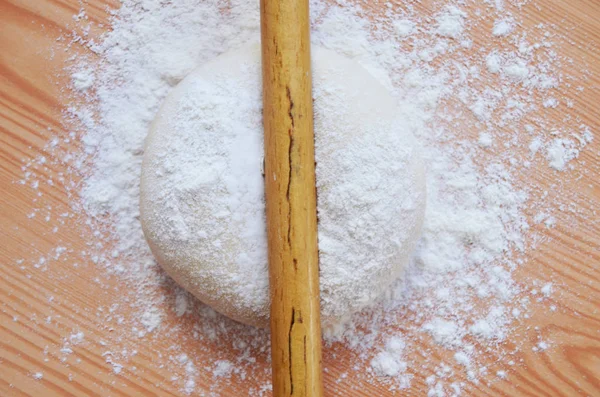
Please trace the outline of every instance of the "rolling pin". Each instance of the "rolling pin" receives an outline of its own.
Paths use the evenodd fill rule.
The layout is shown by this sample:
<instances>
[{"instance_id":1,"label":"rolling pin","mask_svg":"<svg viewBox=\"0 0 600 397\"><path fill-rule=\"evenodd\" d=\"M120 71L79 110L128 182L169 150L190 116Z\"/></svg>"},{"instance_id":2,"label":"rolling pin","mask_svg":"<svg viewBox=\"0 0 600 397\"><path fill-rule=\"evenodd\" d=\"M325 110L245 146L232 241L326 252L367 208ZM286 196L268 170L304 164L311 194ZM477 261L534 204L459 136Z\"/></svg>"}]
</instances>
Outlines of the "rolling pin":
<instances>
[{"instance_id":1,"label":"rolling pin","mask_svg":"<svg viewBox=\"0 0 600 397\"><path fill-rule=\"evenodd\" d=\"M274 397L291 396L323 396L321 368L321 341L316 198L310 46L310 25L308 0L261 0L261 32L263 91L263 111L265 158L265 179L270 295L271 304L270 317L273 393Z\"/></svg>"}]
</instances>

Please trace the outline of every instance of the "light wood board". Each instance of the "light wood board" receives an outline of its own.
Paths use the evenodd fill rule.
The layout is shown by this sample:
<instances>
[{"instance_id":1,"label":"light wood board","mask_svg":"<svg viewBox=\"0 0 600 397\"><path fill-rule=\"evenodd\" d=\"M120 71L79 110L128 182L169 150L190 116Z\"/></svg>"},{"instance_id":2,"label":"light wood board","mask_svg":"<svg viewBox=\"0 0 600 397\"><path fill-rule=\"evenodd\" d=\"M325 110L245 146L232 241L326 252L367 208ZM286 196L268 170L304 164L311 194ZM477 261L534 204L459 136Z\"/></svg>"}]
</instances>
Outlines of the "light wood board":
<instances>
[{"instance_id":1,"label":"light wood board","mask_svg":"<svg viewBox=\"0 0 600 397\"><path fill-rule=\"evenodd\" d=\"M45 222L43 211L30 220L31 206L51 205L53 214L70 211L69 198L59 183L33 189L15 182L23 178L22 166L29 160L44 154L44 147L52 134L67 134L61 122L67 80L62 69L73 52L58 51L57 37L67 37L80 6L78 0L0 0L0 392L0 396L184 396L179 386L170 380L173 374L154 365L162 351L166 356L173 339L189 341L189 355L200 361L211 362L217 357L235 357L233 352L222 351L210 344L196 346L190 337L192 321L173 317L166 320L170 325L180 321L182 326L169 335L140 342L137 338L115 340L103 325L106 315L97 308L108 306L123 293L118 278L106 278L104 271L89 263L54 262L44 272L30 265L56 247L56 241L66 241L71 250L86 250L86 231L81 229L73 217ZM560 175L546 166L530 170L532 180L547 187L550 193L570 191L576 212L559 212L557 226L543 231L546 238L530 254L529 261L516 273L519 280L553 280L554 292L549 303L558 306L556 311L539 310L517 328L521 350L512 358L520 363L511 368L508 381L501 381L492 373L478 384L465 383L463 395L518 396L600 396L600 217L596 210L600 207L599 162L600 148L599 89L600 57L589 45L600 42L600 1L538 0L539 8L524 7L526 26L543 22L577 27L560 32L573 39L574 45L561 47L561 53L576 60L585 60L591 69L583 91L577 94L575 114L582 122L592 127L596 140L581 154L574 171ZM413 379L413 387L407 391L389 392L386 385L355 382L351 379L339 384L335 380L355 363L352 354L339 346L324 350L325 363L331 369L325 375L326 395L427 395L425 378L433 373L430 367ZM104 340L110 341L112 350L122 346L136 346L138 352L132 362L117 375L107 361ZM97 23L108 22L108 8L117 4L91 0L84 5L90 19ZM63 361L59 350L71 333L84 331L86 341ZM217 391L224 395L244 395L252 378L244 380L234 376L230 384ZM422 363L441 354L434 344L424 340L421 347L429 353L414 359ZM36 172L60 181L61 167L40 167ZM199 374L197 390L211 390L212 374ZM532 351L540 335L553 343L544 353ZM428 1L411 2L428 16ZM263 354L255 366L268 368ZM43 379L34 380L33 373L43 372ZM86 52L77 44L72 44L73 51ZM489 368L495 368L494 358L490 355ZM457 365L455 379L463 372ZM55 225L60 225L58 232L51 232Z\"/></svg>"}]
</instances>

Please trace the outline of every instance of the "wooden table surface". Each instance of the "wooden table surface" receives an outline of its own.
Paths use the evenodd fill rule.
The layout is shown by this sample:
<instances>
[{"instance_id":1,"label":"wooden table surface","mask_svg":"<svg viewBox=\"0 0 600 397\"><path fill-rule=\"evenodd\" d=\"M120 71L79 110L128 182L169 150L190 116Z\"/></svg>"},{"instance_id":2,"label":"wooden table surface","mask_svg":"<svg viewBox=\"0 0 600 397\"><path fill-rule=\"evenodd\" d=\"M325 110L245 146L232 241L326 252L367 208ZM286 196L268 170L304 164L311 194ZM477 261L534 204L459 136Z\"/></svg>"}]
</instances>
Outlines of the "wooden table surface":
<instances>
[{"instance_id":1,"label":"wooden table surface","mask_svg":"<svg viewBox=\"0 0 600 397\"><path fill-rule=\"evenodd\" d=\"M91 263L79 263L58 259L37 268L32 265L62 242L71 250L85 250L89 232L79 224L76 214L46 222L42 211L31 219L32 207L52 206L52 214L72 212L66 190L59 182L52 186L43 183L36 189L17 183L24 177L22 167L31 159L48 154L44 148L50 136L67 134L60 115L69 98L64 92L67 80L62 69L74 51L86 52L78 43L73 44L71 52L59 51L56 40L70 31L74 15L81 9L79 0L0 0L0 240L0 396L173 396L184 395L173 376L182 376L156 364L167 355L173 340L188 341L187 355L208 363L216 357L234 357L234 353L204 342L195 342L191 336L194 319L170 317L164 321L169 324L182 323L166 336L141 339L114 332L103 326L107 314L98 311L127 296L117 277L111 277ZM465 383L463 395L522 396L600 396L600 215L596 211L600 206L600 121L598 117L600 56L589 43L600 43L600 0L539 0L540 8L525 7L525 25L532 26L542 21L577 28L561 31L576 43L560 49L562 54L590 65L584 91L577 95L576 117L591 127L596 139L582 153L573 171L560 174L546 166L533 169L531 178L553 191L561 191L577 210L557 213L557 227L539 229L545 238L529 254L527 264L515 274L519 280L554 280L554 292L550 301L559 309L550 313L546 310L534 311L529 321L517 327L521 347L514 357L520 363L510 369L508 381L500 381L492 374L477 384ZM325 361L330 371L325 375L326 389L329 395L427 395L425 378L433 372L429 366L416 376L409 391L389 392L386 385L348 380L337 385L336 380L353 362L352 354L339 346L325 349ZM261 354L256 365L256 376L243 380L236 376L215 390L212 374L201 371L196 379L196 390L212 390L223 395L245 395L249 383L258 388L265 383L266 354ZM107 354L107 343L113 351L135 348L138 354L117 374ZM108 21L107 1L90 0L84 4L90 20L99 23ZM61 166L40 166L34 172L61 181ZM74 353L66 355L59 350L78 332L83 332L85 339L78 344L71 340ZM553 342L547 351L533 352L539 335ZM440 358L435 345L422 341L431 356ZM427 15L427 1L414 3ZM498 358L489 356L490 369ZM33 378L38 371L43 374L42 380ZM456 380L462 375L457 365Z\"/></svg>"}]
</instances>

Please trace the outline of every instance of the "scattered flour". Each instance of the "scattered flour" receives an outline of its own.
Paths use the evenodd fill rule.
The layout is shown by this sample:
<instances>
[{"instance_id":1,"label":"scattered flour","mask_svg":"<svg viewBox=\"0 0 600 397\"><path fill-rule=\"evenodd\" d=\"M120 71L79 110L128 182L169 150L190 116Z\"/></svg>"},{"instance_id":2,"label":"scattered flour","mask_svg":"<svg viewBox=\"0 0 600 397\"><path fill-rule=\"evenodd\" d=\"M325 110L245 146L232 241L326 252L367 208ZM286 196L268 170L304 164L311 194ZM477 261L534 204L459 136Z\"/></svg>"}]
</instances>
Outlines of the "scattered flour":
<instances>
[{"instance_id":1,"label":"scattered flour","mask_svg":"<svg viewBox=\"0 0 600 397\"><path fill-rule=\"evenodd\" d=\"M70 334L69 340L71 344L76 345L82 343L84 339L84 333L82 332L78 332L71 335Z\"/></svg>"},{"instance_id":2,"label":"scattered flour","mask_svg":"<svg viewBox=\"0 0 600 397\"><path fill-rule=\"evenodd\" d=\"M505 73L508 77L514 81L522 81L529 76L529 70L525 62L521 61L517 61L517 62L509 65L504 68Z\"/></svg>"},{"instance_id":3,"label":"scattered flour","mask_svg":"<svg viewBox=\"0 0 600 397\"><path fill-rule=\"evenodd\" d=\"M506 36L513 31L513 22L509 20L503 19L504 20L499 20L494 23L494 25L492 33L494 36Z\"/></svg>"},{"instance_id":4,"label":"scattered flour","mask_svg":"<svg viewBox=\"0 0 600 397\"><path fill-rule=\"evenodd\" d=\"M498 73L501 71L502 61L501 57L497 54L497 53L493 52L487 56L485 60L487 68L490 73Z\"/></svg>"},{"instance_id":5,"label":"scattered flour","mask_svg":"<svg viewBox=\"0 0 600 397\"><path fill-rule=\"evenodd\" d=\"M545 297L549 297L552 293L553 288L553 284L551 283L547 283L541 288L541 292Z\"/></svg>"},{"instance_id":6,"label":"scattered flour","mask_svg":"<svg viewBox=\"0 0 600 397\"><path fill-rule=\"evenodd\" d=\"M460 344L461 340L459 326L455 322L449 321L439 318L434 318L432 321L427 323L423 326L423 330L431 334L435 342L442 345L450 347Z\"/></svg>"},{"instance_id":7,"label":"scattered flour","mask_svg":"<svg viewBox=\"0 0 600 397\"><path fill-rule=\"evenodd\" d=\"M488 147L492 146L493 142L493 139L491 135L487 133L481 133L479 136L478 142L480 146L484 147Z\"/></svg>"},{"instance_id":8,"label":"scattered flour","mask_svg":"<svg viewBox=\"0 0 600 397\"><path fill-rule=\"evenodd\" d=\"M235 367L233 363L227 360L219 360L215 362L215 366L213 370L213 376L218 377L227 377L234 371Z\"/></svg>"},{"instance_id":9,"label":"scattered flour","mask_svg":"<svg viewBox=\"0 0 600 397\"><path fill-rule=\"evenodd\" d=\"M415 27L414 23L412 21L403 19L404 20L398 20L393 22L394 29L396 34L401 37L403 37L410 36L413 31L414 31Z\"/></svg>"},{"instance_id":10,"label":"scattered flour","mask_svg":"<svg viewBox=\"0 0 600 397\"><path fill-rule=\"evenodd\" d=\"M448 6L436 19L438 25L437 28L436 33L443 37L447 37L455 39L459 37L463 33L464 28L466 13L460 9L454 6Z\"/></svg>"},{"instance_id":11,"label":"scattered flour","mask_svg":"<svg viewBox=\"0 0 600 397\"><path fill-rule=\"evenodd\" d=\"M162 321L162 314L160 310L155 307L151 307L142 313L140 321L145 328L146 332L151 332L158 328Z\"/></svg>"},{"instance_id":12,"label":"scattered flour","mask_svg":"<svg viewBox=\"0 0 600 397\"><path fill-rule=\"evenodd\" d=\"M79 91L86 91L93 86L94 80L93 69L83 69L77 72L76 72L71 75L74 88Z\"/></svg>"},{"instance_id":13,"label":"scattered flour","mask_svg":"<svg viewBox=\"0 0 600 397\"><path fill-rule=\"evenodd\" d=\"M558 171L564 171L568 163L579 156L581 150L591 141L592 137L590 134L587 138L580 138L576 140L568 138L557 138L551 141L547 147L546 152L546 157L551 167Z\"/></svg>"},{"instance_id":14,"label":"scattered flour","mask_svg":"<svg viewBox=\"0 0 600 397\"><path fill-rule=\"evenodd\" d=\"M183 391L186 394L192 394L195 390L196 383L194 378L197 376L198 372L194 364L186 359L186 360L180 362L181 364L185 364L185 381Z\"/></svg>"}]
</instances>

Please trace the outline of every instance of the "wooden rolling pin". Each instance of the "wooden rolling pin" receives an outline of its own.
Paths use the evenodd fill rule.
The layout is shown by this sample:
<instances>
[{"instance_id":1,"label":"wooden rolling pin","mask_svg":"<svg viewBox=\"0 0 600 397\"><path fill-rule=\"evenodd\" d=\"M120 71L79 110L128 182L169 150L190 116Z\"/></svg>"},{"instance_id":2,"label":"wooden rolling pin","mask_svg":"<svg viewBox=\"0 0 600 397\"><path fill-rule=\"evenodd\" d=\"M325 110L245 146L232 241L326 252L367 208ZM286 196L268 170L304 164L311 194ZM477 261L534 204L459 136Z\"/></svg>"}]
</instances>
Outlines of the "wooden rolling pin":
<instances>
[{"instance_id":1,"label":"wooden rolling pin","mask_svg":"<svg viewBox=\"0 0 600 397\"><path fill-rule=\"evenodd\" d=\"M319 304L319 268L318 259L316 197L310 48L310 28L308 0L261 0L261 20L265 154L265 176L268 235L271 309L270 313L273 391L274 397L291 396L322 396L321 355L321 334Z\"/></svg>"}]
</instances>

